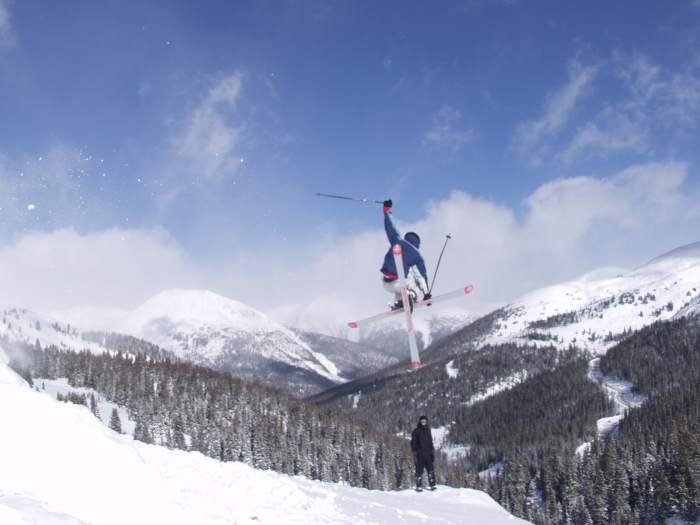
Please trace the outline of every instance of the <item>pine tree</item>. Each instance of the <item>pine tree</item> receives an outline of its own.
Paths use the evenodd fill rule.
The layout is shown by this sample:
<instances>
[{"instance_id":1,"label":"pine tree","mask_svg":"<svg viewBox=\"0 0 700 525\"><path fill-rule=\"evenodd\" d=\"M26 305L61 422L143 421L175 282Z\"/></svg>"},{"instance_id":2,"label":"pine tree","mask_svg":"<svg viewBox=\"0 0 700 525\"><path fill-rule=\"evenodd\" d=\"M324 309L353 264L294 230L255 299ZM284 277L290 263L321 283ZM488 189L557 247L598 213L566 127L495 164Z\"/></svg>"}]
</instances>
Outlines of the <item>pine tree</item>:
<instances>
[{"instance_id":1,"label":"pine tree","mask_svg":"<svg viewBox=\"0 0 700 525\"><path fill-rule=\"evenodd\" d=\"M186 451L187 447L185 438L184 425L180 414L176 414L173 421L172 437L173 441L171 447Z\"/></svg>"},{"instance_id":2,"label":"pine tree","mask_svg":"<svg viewBox=\"0 0 700 525\"><path fill-rule=\"evenodd\" d=\"M122 433L122 427L121 422L117 408L113 408L110 419L109 428L120 434Z\"/></svg>"},{"instance_id":3,"label":"pine tree","mask_svg":"<svg viewBox=\"0 0 700 525\"><path fill-rule=\"evenodd\" d=\"M101 419L101 417L99 411L98 404L94 394L93 392L90 397L90 409L93 414L97 419Z\"/></svg>"},{"instance_id":4,"label":"pine tree","mask_svg":"<svg viewBox=\"0 0 700 525\"><path fill-rule=\"evenodd\" d=\"M139 419L138 419L135 426L134 435L134 439L148 444L152 444L153 440L148 430L148 427Z\"/></svg>"},{"instance_id":5,"label":"pine tree","mask_svg":"<svg viewBox=\"0 0 700 525\"><path fill-rule=\"evenodd\" d=\"M622 468L618 467L615 471L610 490L610 525L626 525L629 521L632 512L628 502L628 490L626 474Z\"/></svg>"}]
</instances>

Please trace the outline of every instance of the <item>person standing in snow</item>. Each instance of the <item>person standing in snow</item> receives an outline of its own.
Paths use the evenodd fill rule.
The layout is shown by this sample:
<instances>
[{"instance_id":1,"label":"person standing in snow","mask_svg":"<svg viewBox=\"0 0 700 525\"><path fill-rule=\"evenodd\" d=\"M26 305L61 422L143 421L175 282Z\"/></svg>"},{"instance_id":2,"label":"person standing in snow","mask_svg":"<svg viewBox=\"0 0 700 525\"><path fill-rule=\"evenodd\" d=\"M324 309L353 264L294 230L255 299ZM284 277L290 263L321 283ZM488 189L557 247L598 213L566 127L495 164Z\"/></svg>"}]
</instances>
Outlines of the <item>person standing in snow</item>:
<instances>
[{"instance_id":1,"label":"person standing in snow","mask_svg":"<svg viewBox=\"0 0 700 525\"><path fill-rule=\"evenodd\" d=\"M434 449L431 431L428 422L428 417L424 415L419 418L418 426L413 430L411 438L411 448L413 455L416 469L415 476L416 491L422 491L422 483L423 471L427 469L430 490L436 490L436 483L434 469Z\"/></svg>"},{"instance_id":2,"label":"person standing in snow","mask_svg":"<svg viewBox=\"0 0 700 525\"><path fill-rule=\"evenodd\" d=\"M394 294L394 302L391 309L399 309L403 307L400 283L392 249L397 243L401 246L404 267L403 271L406 278L409 297L412 305L418 298L418 291L422 292L423 300L427 300L431 298L429 291L427 273L424 259L419 250L420 246L420 237L414 232L407 232L402 239L400 234L393 221L391 212L393 204L391 200L383 201L384 216L384 225L390 247L385 256L383 264L380 270L382 274L382 281L385 291Z\"/></svg>"}]
</instances>

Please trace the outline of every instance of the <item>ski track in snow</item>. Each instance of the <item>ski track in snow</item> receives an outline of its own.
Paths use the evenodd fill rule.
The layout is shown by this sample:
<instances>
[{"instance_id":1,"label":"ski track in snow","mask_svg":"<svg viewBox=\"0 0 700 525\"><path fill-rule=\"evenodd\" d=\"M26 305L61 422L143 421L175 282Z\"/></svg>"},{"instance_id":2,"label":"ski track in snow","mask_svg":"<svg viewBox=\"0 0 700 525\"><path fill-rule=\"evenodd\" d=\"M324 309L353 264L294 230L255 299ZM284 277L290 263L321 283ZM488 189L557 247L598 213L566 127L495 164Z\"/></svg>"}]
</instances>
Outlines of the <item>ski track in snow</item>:
<instances>
[{"instance_id":1,"label":"ski track in snow","mask_svg":"<svg viewBox=\"0 0 700 525\"><path fill-rule=\"evenodd\" d=\"M632 393L633 384L627 381L615 378L604 376L600 368L600 358L595 358L590 361L588 375L589 379L598 383L603 388L610 399L614 402L616 410L616 415L602 418L597 421L597 434L599 439L603 439L606 435L615 430L628 410L641 407L647 399L646 395ZM592 442L589 441L582 444L576 449L576 453L579 457L590 449Z\"/></svg>"},{"instance_id":2,"label":"ski track in snow","mask_svg":"<svg viewBox=\"0 0 700 525\"><path fill-rule=\"evenodd\" d=\"M0 351L0 456L0 524L85 525L150 524L189 525L261 523L274 524L494 524L527 523L510 515L483 492L441 486L437 493L416 494L412 491L389 492L371 491L257 470L241 463L223 463L194 452L179 451L142 443L111 431L95 418L87 407L55 401L49 394L35 391L5 365L6 356ZM60 380L51 386L64 389Z\"/></svg>"}]
</instances>

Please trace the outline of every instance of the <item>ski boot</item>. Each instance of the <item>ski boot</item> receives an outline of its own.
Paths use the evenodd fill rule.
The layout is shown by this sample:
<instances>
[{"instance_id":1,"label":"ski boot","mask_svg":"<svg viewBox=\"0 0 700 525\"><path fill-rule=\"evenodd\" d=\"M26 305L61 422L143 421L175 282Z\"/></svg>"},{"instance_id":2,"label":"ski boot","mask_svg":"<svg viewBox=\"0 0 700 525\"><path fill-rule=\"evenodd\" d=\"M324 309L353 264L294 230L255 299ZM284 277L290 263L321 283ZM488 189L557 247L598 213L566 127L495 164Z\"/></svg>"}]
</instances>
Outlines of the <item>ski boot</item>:
<instances>
[{"instance_id":1,"label":"ski boot","mask_svg":"<svg viewBox=\"0 0 700 525\"><path fill-rule=\"evenodd\" d=\"M408 294L410 307L411 312L413 312L414 303L417 301L417 295L415 291L409 290ZM392 311L400 310L403 309L403 300L400 299L390 305Z\"/></svg>"},{"instance_id":2,"label":"ski boot","mask_svg":"<svg viewBox=\"0 0 700 525\"><path fill-rule=\"evenodd\" d=\"M423 491L422 482L422 477L416 477L415 482L415 491L417 492L421 492Z\"/></svg>"},{"instance_id":3,"label":"ski boot","mask_svg":"<svg viewBox=\"0 0 700 525\"><path fill-rule=\"evenodd\" d=\"M408 293L410 308L411 313L413 313L414 305L417 301L417 294L414 290L409 290Z\"/></svg>"},{"instance_id":4,"label":"ski boot","mask_svg":"<svg viewBox=\"0 0 700 525\"><path fill-rule=\"evenodd\" d=\"M429 490L434 491L436 490L436 483L435 476L434 472L429 472L428 474Z\"/></svg>"}]
</instances>

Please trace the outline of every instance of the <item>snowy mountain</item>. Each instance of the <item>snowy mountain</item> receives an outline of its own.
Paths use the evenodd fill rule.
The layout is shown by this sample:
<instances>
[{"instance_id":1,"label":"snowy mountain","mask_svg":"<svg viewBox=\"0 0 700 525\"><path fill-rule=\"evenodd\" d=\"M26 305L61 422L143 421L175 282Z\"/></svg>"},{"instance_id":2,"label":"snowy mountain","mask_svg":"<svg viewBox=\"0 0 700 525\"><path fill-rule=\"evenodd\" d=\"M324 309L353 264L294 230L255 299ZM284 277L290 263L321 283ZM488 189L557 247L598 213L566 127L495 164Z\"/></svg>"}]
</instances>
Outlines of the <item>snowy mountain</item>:
<instances>
[{"instance_id":1,"label":"snowy mountain","mask_svg":"<svg viewBox=\"0 0 700 525\"><path fill-rule=\"evenodd\" d=\"M348 381L369 375L390 365L396 363L399 359L395 357L383 347L354 342L348 340L312 332L308 332L292 329L295 334L315 352L324 356L336 366L340 375Z\"/></svg>"},{"instance_id":2,"label":"snowy mountain","mask_svg":"<svg viewBox=\"0 0 700 525\"><path fill-rule=\"evenodd\" d=\"M56 346L63 349L88 350L94 353L101 353L107 350L104 346L95 342L84 339L82 331L74 326L58 321L52 317L46 316L24 309L8 309L0 311L0 338L12 343L24 343L32 345L38 342L42 347L51 346Z\"/></svg>"},{"instance_id":3,"label":"snowy mountain","mask_svg":"<svg viewBox=\"0 0 700 525\"><path fill-rule=\"evenodd\" d=\"M5 365L6 357L0 348L0 418L3 422L0 438L0 522L6 525L37 523L44 525L107 525L128 523L211 524L262 522L288 524L331 523L347 524L420 523L452 524L469 523L509 524L526 522L514 518L484 493L472 490L441 487L436 494L416 494L412 491L394 492L371 491L257 470L238 462L223 463L193 452L177 451L142 443L109 430L85 407L58 402L45 393L34 391Z\"/></svg>"},{"instance_id":4,"label":"snowy mountain","mask_svg":"<svg viewBox=\"0 0 700 525\"><path fill-rule=\"evenodd\" d=\"M700 296L697 296L687 303L674 315L674 319L685 317L694 317L700 315Z\"/></svg>"},{"instance_id":5,"label":"snowy mountain","mask_svg":"<svg viewBox=\"0 0 700 525\"><path fill-rule=\"evenodd\" d=\"M654 259L638 269L613 276L600 276L610 272L599 271L588 274L569 282L536 290L523 296L479 321L479 330L472 330L470 341L475 346L512 342L542 345L552 344L562 349L572 344L601 354L630 332L660 320L670 319L681 312L686 312L700 299L700 243L695 243L672 251ZM458 343L464 344L464 337ZM471 331L467 326L465 333Z\"/></svg>"},{"instance_id":6,"label":"snowy mountain","mask_svg":"<svg viewBox=\"0 0 700 525\"><path fill-rule=\"evenodd\" d=\"M182 358L195 363L230 373L245 380L256 381L299 395L308 394L344 381L335 364L319 352L315 352L292 331L273 321L264 314L244 304L208 291L196 290L169 290L158 294L129 314L123 324L122 331L156 344Z\"/></svg>"},{"instance_id":7,"label":"snowy mountain","mask_svg":"<svg viewBox=\"0 0 700 525\"><path fill-rule=\"evenodd\" d=\"M367 327L359 329L356 333L351 332L350 336L363 344L382 349L388 355L395 359L402 360L407 357L407 345L404 318L392 317L386 320L372 324ZM441 311L427 315L423 312L417 311L414 322L418 347L421 351L434 342L453 333L473 321L473 316L455 309L454 311Z\"/></svg>"}]
</instances>

